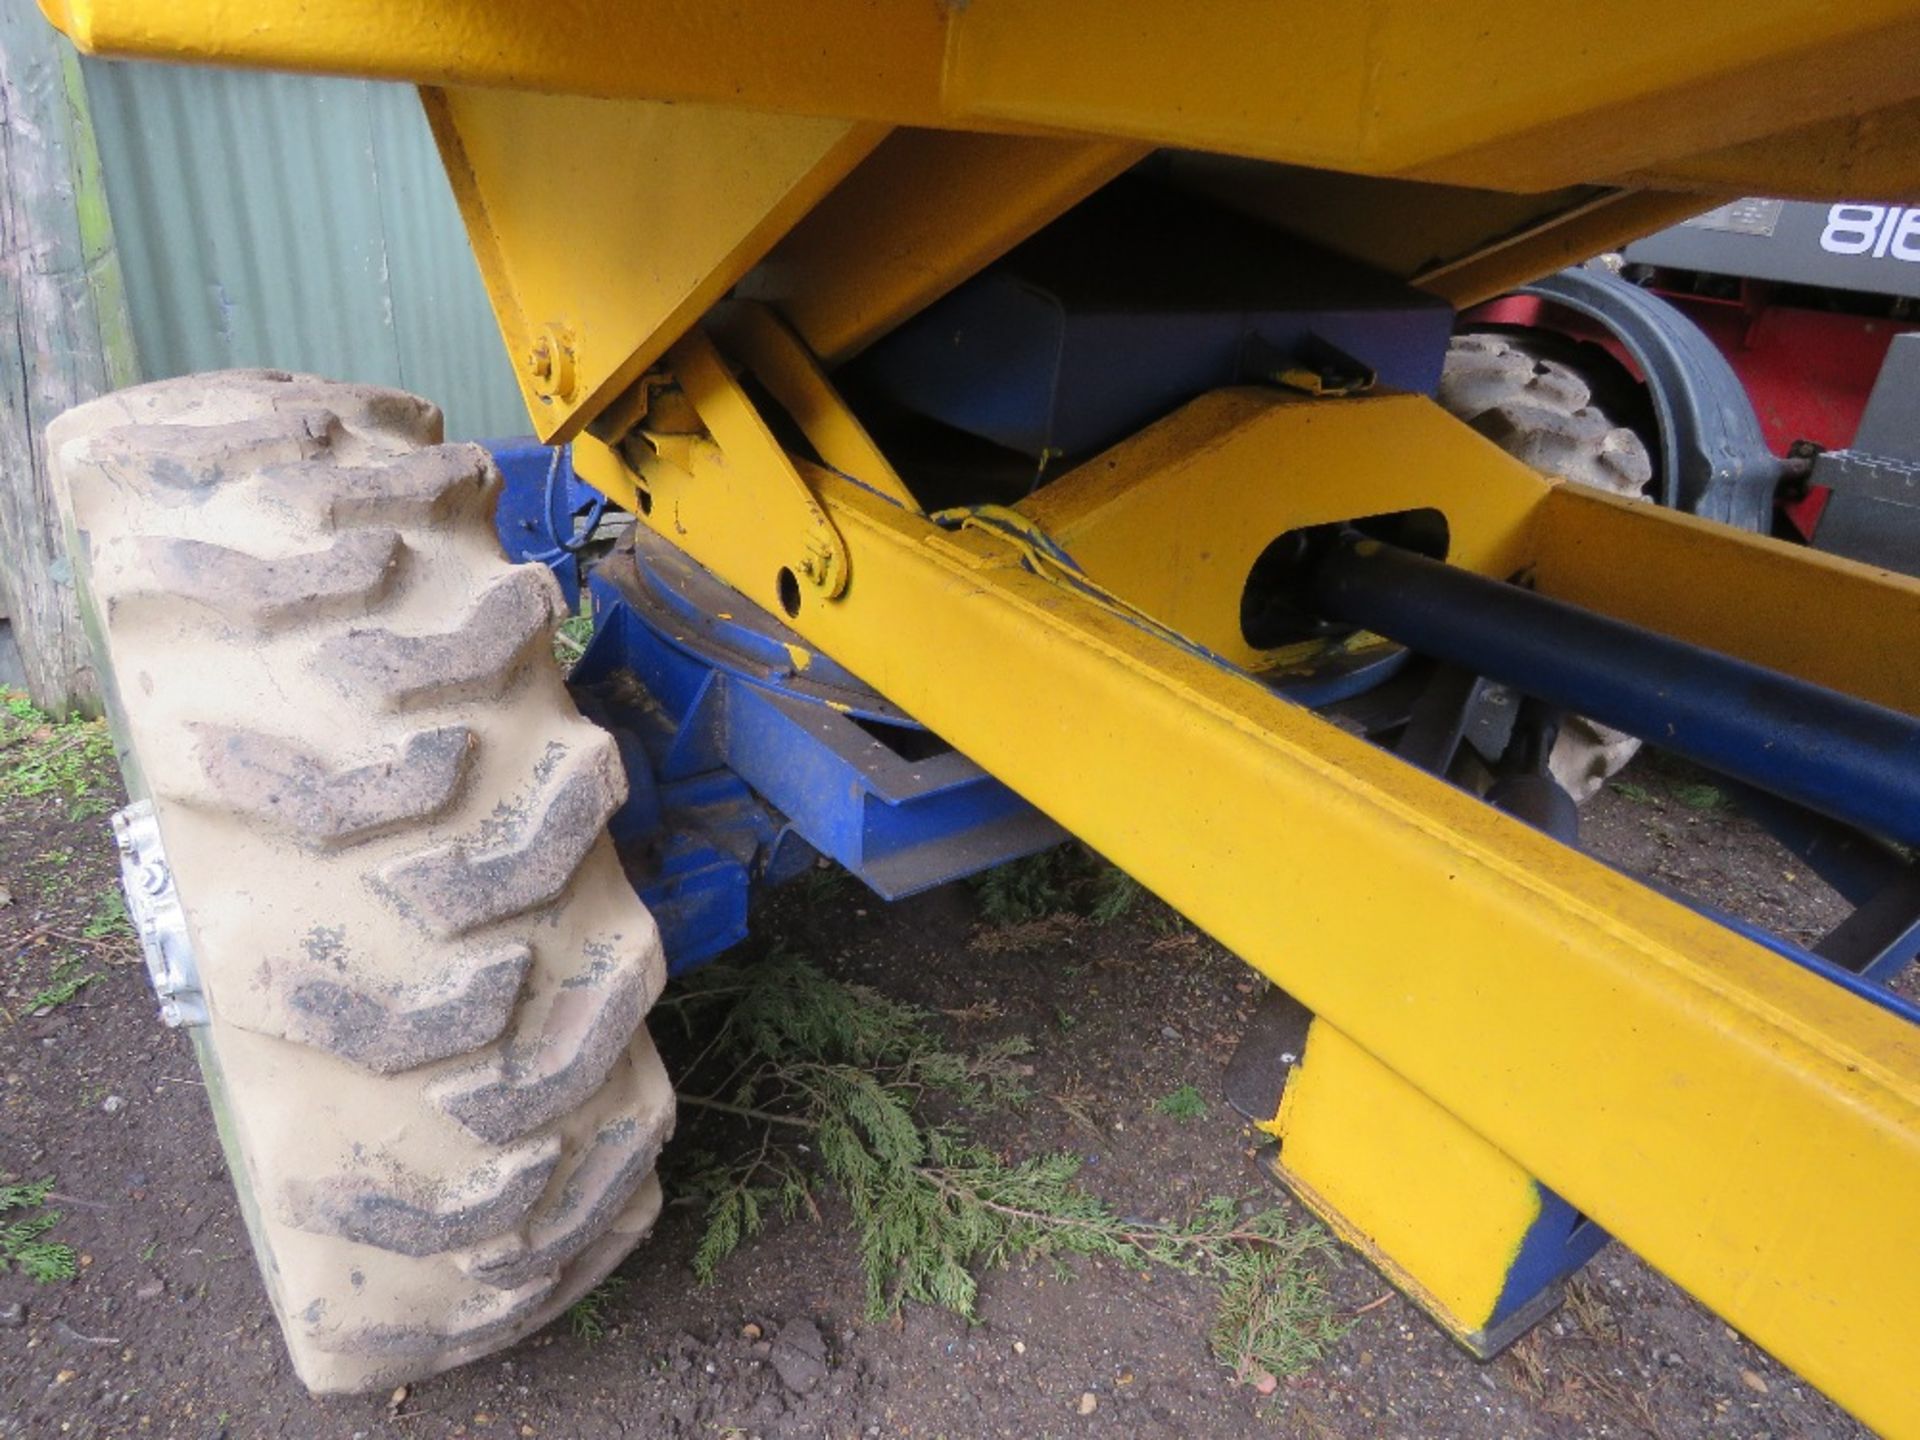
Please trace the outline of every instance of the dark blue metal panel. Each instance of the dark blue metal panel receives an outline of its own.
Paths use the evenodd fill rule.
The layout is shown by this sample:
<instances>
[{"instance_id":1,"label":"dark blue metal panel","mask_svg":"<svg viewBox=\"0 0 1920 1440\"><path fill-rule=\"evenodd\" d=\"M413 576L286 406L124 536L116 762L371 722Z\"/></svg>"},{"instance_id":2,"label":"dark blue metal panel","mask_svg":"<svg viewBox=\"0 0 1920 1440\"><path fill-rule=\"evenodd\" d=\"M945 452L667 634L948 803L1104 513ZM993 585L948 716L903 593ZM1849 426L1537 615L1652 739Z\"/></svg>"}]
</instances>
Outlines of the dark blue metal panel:
<instances>
[{"instance_id":1,"label":"dark blue metal panel","mask_svg":"<svg viewBox=\"0 0 1920 1440\"><path fill-rule=\"evenodd\" d=\"M619 845L628 876L659 925L671 975L679 975L714 958L747 937L750 898L756 883L777 884L807 868L815 853L780 826L738 778L720 771L662 787L663 820L653 835Z\"/></svg>"},{"instance_id":2,"label":"dark blue metal panel","mask_svg":"<svg viewBox=\"0 0 1920 1440\"><path fill-rule=\"evenodd\" d=\"M589 526L605 508L605 498L574 475L568 447L549 448L531 437L486 441L504 481L495 517L496 532L509 559L547 564L557 576L571 608L577 608L580 600L580 568L574 552L576 521L587 516Z\"/></svg>"},{"instance_id":3,"label":"dark blue metal panel","mask_svg":"<svg viewBox=\"0 0 1920 1440\"><path fill-rule=\"evenodd\" d=\"M615 734L629 776L629 798L609 824L630 880L654 913L675 975L711 958L744 938L751 892L793 878L825 854L843 865L886 899L898 898L1059 843L1066 833L827 659L807 651L798 636L643 528L632 547L597 566L590 580L596 633L569 679L584 714ZM545 488L525 470L516 485Z\"/></svg>"},{"instance_id":4,"label":"dark blue metal panel","mask_svg":"<svg viewBox=\"0 0 1920 1440\"><path fill-rule=\"evenodd\" d=\"M1186 197L1168 198L1146 182L1122 182L1101 193L872 347L850 370L856 385L910 410L1032 457L1082 457L1116 442L1209 389L1269 381L1284 366L1318 367L1330 352L1350 357L1391 387L1428 394L1437 386L1453 316L1446 304L1400 281Z\"/></svg>"},{"instance_id":5,"label":"dark blue metal panel","mask_svg":"<svg viewBox=\"0 0 1920 1440\"><path fill-rule=\"evenodd\" d=\"M808 844L847 867L886 899L898 898L1056 843L1066 834L1004 787L826 660L812 655L794 634L649 532L639 532L632 555L617 555L595 570L591 585L597 619L596 637L575 671L575 684L602 698L640 738L663 784L723 769L741 780ZM621 680L645 704L620 704Z\"/></svg>"},{"instance_id":6,"label":"dark blue metal panel","mask_svg":"<svg viewBox=\"0 0 1920 1440\"><path fill-rule=\"evenodd\" d=\"M1858 906L1852 915L1824 937L1816 948L1817 954L1871 981L1884 982L1899 974L1920 952L1920 865L1909 865L1902 875Z\"/></svg>"},{"instance_id":7,"label":"dark blue metal panel","mask_svg":"<svg viewBox=\"0 0 1920 1440\"><path fill-rule=\"evenodd\" d=\"M1560 1282L1576 1272L1607 1243L1609 1233L1580 1214L1566 1200L1536 1181L1541 1209L1524 1236L1485 1328L1492 1333L1542 1302Z\"/></svg>"},{"instance_id":8,"label":"dark blue metal panel","mask_svg":"<svg viewBox=\"0 0 1920 1440\"><path fill-rule=\"evenodd\" d=\"M1909 863L1882 841L1757 788L1721 776L1717 780L1740 811L1755 821L1852 905L1863 904L1911 868Z\"/></svg>"}]
</instances>

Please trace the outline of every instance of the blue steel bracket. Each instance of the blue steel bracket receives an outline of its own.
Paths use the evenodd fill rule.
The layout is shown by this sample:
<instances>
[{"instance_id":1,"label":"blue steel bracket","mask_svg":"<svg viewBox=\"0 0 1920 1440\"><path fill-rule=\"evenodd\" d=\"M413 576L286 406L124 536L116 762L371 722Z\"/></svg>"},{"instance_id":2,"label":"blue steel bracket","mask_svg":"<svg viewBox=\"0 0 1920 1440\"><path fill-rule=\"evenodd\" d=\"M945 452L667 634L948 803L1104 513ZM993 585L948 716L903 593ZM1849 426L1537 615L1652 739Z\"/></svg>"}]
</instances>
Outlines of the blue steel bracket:
<instances>
[{"instance_id":1,"label":"blue steel bracket","mask_svg":"<svg viewBox=\"0 0 1920 1440\"><path fill-rule=\"evenodd\" d=\"M1583 315L1607 328L1629 352L1645 380L1654 403L1660 435L1662 504L1751 531L1767 533L1771 525L1775 492L1782 476L1782 462L1768 450L1760 425L1738 376L1704 333L1680 311L1652 293L1601 269L1568 269L1520 289L1518 293L1536 296Z\"/></svg>"},{"instance_id":2,"label":"blue steel bracket","mask_svg":"<svg viewBox=\"0 0 1920 1440\"><path fill-rule=\"evenodd\" d=\"M840 863L885 899L898 899L1059 843L1067 833L743 597L650 531L636 530L631 545L595 567L589 580L595 635L569 678L584 712L617 735L630 779L630 797L611 825L630 877L657 914L676 974L743 938L748 888L792 878L821 853Z\"/></svg>"},{"instance_id":3,"label":"blue steel bracket","mask_svg":"<svg viewBox=\"0 0 1920 1440\"><path fill-rule=\"evenodd\" d=\"M530 436L484 442L502 474L503 484L495 514L495 531L509 559L547 565L558 579L571 609L577 610L580 602L580 567L575 536L576 522L587 516L589 533L606 504L605 497L574 475L570 447L548 447Z\"/></svg>"},{"instance_id":4,"label":"blue steel bracket","mask_svg":"<svg viewBox=\"0 0 1920 1440\"><path fill-rule=\"evenodd\" d=\"M617 737L630 794L609 825L630 881L655 915L673 974L693 968L745 939L751 890L794 878L825 853L892 900L1062 842L1065 832L757 607L650 532L639 530L630 549L608 559L591 580L596 632L569 679L582 712ZM573 475L569 451L510 439L488 445L504 479L495 530L509 558L550 566L575 609L580 601L579 518L595 519L605 500Z\"/></svg>"}]
</instances>

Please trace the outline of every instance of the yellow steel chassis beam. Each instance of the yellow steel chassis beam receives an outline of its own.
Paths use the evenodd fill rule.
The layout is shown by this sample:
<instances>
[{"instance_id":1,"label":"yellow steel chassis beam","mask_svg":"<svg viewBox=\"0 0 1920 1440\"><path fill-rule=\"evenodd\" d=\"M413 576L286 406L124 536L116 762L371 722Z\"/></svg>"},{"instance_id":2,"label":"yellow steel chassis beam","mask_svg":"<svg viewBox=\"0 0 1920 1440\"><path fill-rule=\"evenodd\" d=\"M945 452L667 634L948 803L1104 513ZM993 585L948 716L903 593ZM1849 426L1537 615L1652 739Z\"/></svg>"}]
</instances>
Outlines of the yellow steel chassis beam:
<instances>
[{"instance_id":1,"label":"yellow steel chassis beam","mask_svg":"<svg viewBox=\"0 0 1920 1440\"><path fill-rule=\"evenodd\" d=\"M1896 710L1920 712L1920 584L1801 547L1776 544L1706 521L1578 486L1551 484L1420 397L1376 393L1329 403L1251 387L1216 391L1040 489L1017 509L1067 550L1087 576L1160 623L1246 669L1270 669L1276 658L1251 649L1240 633L1239 600L1246 576L1269 541L1291 529L1423 507L1439 508L1448 521L1450 563L1499 579L1523 574L1536 591ZM1791 597L1797 622L1779 624L1781 597Z\"/></svg>"},{"instance_id":2,"label":"yellow steel chassis beam","mask_svg":"<svg viewBox=\"0 0 1920 1440\"><path fill-rule=\"evenodd\" d=\"M1893 1432L1920 1432L1920 1390L1908 1383L1920 1328L1920 1030L1351 736L1189 645L1102 585L1040 562L1013 522L944 526L843 477L795 459L848 550L848 584L837 600L783 592L751 498L759 460L704 439L668 437L655 454L630 440L625 455L583 440L575 461L584 477L644 509L648 523L1127 870L1502 1154L1508 1155L1865 1420ZM1856 655L1920 635L1920 584L1824 561L1815 568ZM1409 433L1422 457L1448 432L1498 481L1529 474L1458 425L1436 432L1427 401L1369 401L1373 434ZM1789 564L1774 543L1712 529L1711 573L1742 576ZM678 377L696 412L723 414L746 401L726 369L700 365ZM1648 506L1612 506L1607 514L1656 545L1699 526ZM1533 480L1532 530L1551 551L1559 506L1595 504L1588 495ZM1367 475L1350 467L1316 488L1347 490L1354 513L1369 513ZM1352 401L1287 406L1302 434ZM1562 583L1583 566L1576 546L1553 555ZM1268 476L1284 467L1286 446L1270 435Z\"/></svg>"}]
</instances>

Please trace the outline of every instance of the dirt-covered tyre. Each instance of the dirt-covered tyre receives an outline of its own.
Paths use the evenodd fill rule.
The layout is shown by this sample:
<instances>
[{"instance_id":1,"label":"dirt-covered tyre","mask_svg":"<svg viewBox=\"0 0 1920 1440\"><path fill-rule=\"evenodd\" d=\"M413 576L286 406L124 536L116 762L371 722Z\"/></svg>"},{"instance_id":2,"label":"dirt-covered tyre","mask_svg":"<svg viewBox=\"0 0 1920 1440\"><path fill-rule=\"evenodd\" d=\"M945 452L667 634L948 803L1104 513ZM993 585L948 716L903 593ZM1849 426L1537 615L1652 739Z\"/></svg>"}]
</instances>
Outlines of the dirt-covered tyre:
<instances>
[{"instance_id":1,"label":"dirt-covered tyre","mask_svg":"<svg viewBox=\"0 0 1920 1440\"><path fill-rule=\"evenodd\" d=\"M1452 338L1437 395L1441 405L1516 458L1544 473L1634 497L1644 497L1653 474L1651 457L1642 437L1595 406L1588 382L1565 363L1534 352L1514 336L1468 332ZM1582 716L1566 716L1548 762L1554 777L1578 801L1586 800L1633 758L1641 743L1633 737Z\"/></svg>"},{"instance_id":2,"label":"dirt-covered tyre","mask_svg":"<svg viewBox=\"0 0 1920 1440\"><path fill-rule=\"evenodd\" d=\"M132 793L151 799L208 1012L194 1034L261 1271L300 1378L318 1393L383 1388L485 1355L540 1327L603 1277L650 1229L661 1203L654 1162L675 1121L669 1081L642 1023L665 978L657 927L626 881L603 825L626 791L614 741L576 713L549 649L565 605L549 571L505 561L490 526L498 472L479 446L443 444L439 411L401 392L257 370L166 381L120 392L63 415L49 430L65 515Z\"/></svg>"}]
</instances>

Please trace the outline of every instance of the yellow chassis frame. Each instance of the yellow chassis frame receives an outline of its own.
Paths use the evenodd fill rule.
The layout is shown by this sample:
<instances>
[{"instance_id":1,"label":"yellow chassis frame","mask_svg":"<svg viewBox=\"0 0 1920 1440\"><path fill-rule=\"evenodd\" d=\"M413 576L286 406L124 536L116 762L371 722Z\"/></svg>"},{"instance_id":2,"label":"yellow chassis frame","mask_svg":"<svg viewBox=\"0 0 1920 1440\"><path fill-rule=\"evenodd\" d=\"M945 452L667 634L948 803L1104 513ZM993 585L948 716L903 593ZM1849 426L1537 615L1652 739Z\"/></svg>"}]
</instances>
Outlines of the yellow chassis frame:
<instances>
[{"instance_id":1,"label":"yellow chassis frame","mask_svg":"<svg viewBox=\"0 0 1920 1440\"><path fill-rule=\"evenodd\" d=\"M1463 551L1496 574L1531 564L1552 591L1614 600L1616 613L1912 711L1920 699L1920 670L1908 660L1920 627L1920 584L1537 477L1415 396L1291 402L1245 391L1206 397L1043 493L1034 510L1108 518L1124 557L1076 577L1047 563L1040 531L1014 514L940 523L863 485L781 452L727 366L697 363L675 373L713 437L633 435L619 453L588 439L575 447L580 473L1135 876L1515 1167L1543 1181L1868 1422L1895 1433L1920 1430L1920 1400L1907 1369L1920 1341L1920 1033L1903 1021L1358 740L1191 646L1144 606L1191 568L1192 547L1285 531L1290 507L1300 523L1395 508L1394 474L1452 514ZM803 475L846 548L849 581L837 600L784 588L752 491L785 487L788 465ZM1703 597L1769 587L1789 573L1816 635L1832 642L1819 665L1761 609L1714 605ZM1680 545L1688 577L1642 602L1605 581L1623 554L1664 557ZM816 373L801 429L849 423ZM1258 435L1262 466L1218 443L1224 415ZM1189 503L1176 530L1151 501L1166 470ZM1607 549L1567 541L1595 523ZM1111 516L1128 497L1139 501L1131 526ZM669 362L710 352L698 337ZM1180 618L1204 630L1204 606Z\"/></svg>"}]
</instances>

